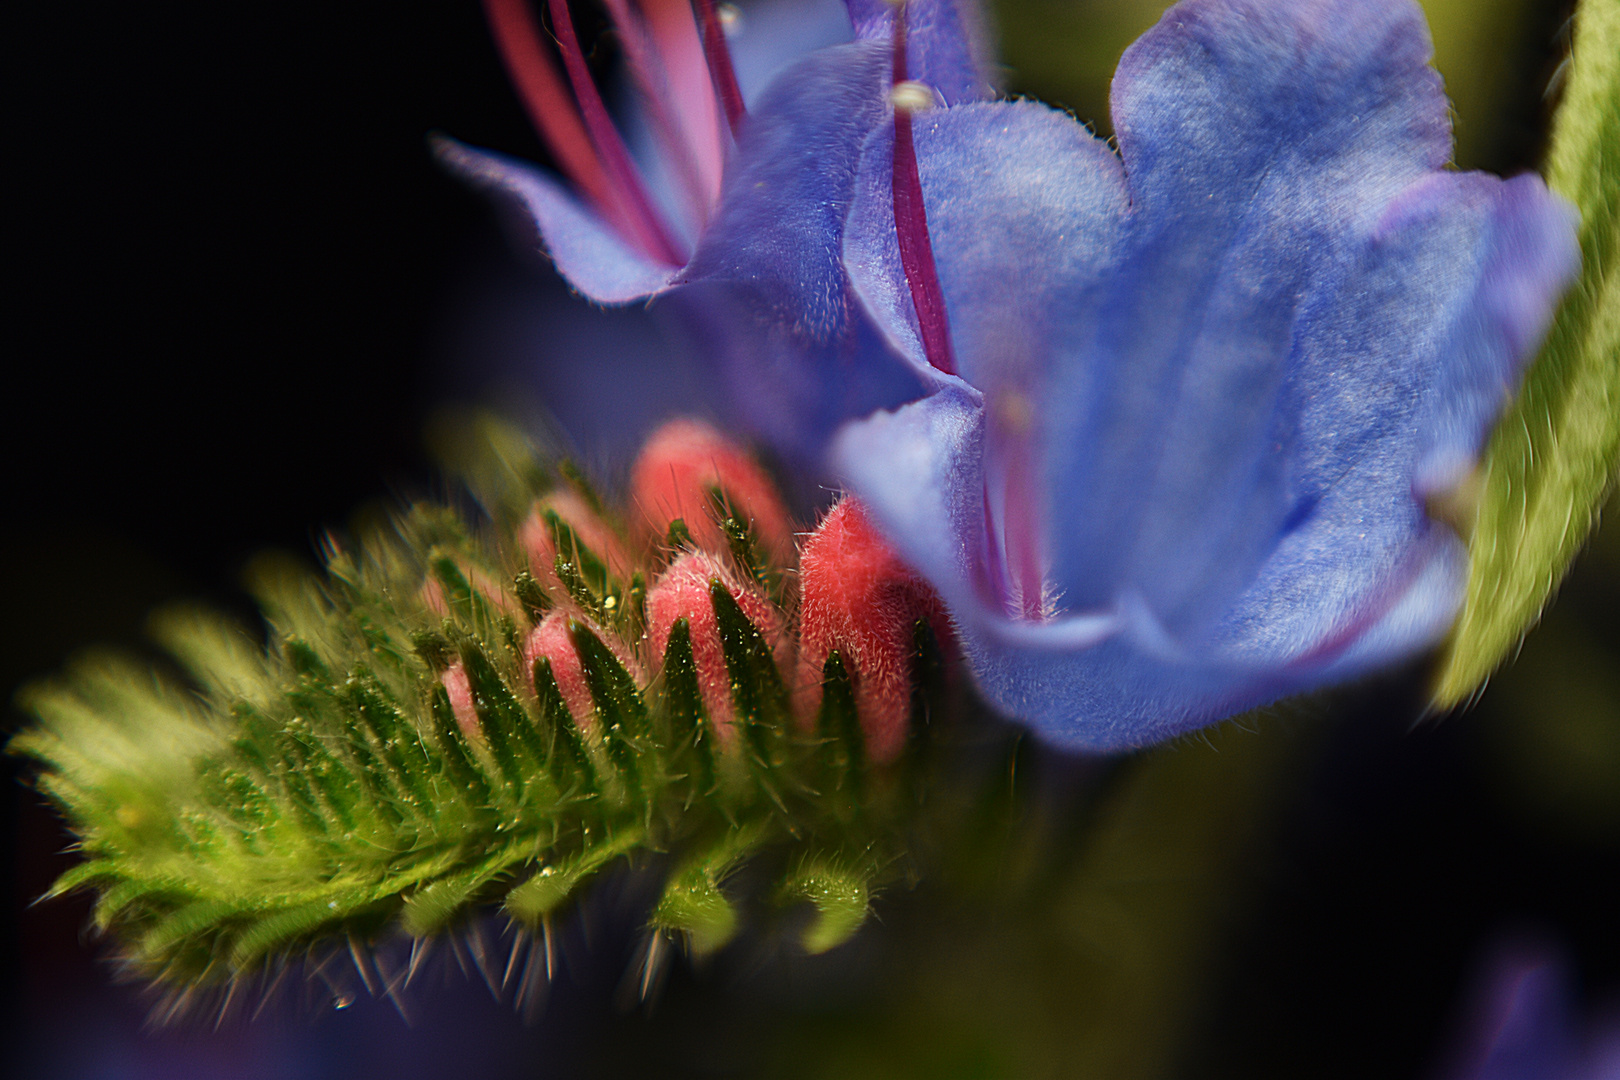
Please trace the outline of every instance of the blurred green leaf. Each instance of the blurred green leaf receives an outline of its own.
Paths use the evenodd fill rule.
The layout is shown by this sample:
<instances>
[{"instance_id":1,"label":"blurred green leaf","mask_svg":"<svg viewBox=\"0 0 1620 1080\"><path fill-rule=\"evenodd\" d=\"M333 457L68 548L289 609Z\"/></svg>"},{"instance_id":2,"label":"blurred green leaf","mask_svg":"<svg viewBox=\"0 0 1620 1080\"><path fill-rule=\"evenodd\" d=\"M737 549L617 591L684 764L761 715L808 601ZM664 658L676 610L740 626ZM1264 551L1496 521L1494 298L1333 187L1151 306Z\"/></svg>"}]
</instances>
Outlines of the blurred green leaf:
<instances>
[{"instance_id":1,"label":"blurred green leaf","mask_svg":"<svg viewBox=\"0 0 1620 1080\"><path fill-rule=\"evenodd\" d=\"M1582 275L1560 308L1545 347L1488 446L1483 464L1482 497L1470 544L1471 572L1465 604L1438 676L1434 697L1443 707L1457 704L1476 690L1534 622L1589 533L1613 478L1620 448L1620 276L1613 269L1620 252L1620 0L1585 0L1578 10L1565 100L1557 116L1548 164L1548 184L1581 210Z\"/></svg>"}]
</instances>

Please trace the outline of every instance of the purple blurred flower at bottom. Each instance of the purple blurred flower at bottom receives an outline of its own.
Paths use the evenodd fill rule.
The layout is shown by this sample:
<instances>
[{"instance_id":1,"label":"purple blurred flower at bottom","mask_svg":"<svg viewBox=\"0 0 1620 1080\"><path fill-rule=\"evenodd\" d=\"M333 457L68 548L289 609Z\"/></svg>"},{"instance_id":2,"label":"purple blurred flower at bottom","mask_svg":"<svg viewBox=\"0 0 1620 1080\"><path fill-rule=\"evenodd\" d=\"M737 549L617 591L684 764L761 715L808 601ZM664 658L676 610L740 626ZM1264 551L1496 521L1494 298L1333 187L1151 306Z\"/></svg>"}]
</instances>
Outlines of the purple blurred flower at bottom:
<instances>
[{"instance_id":1,"label":"purple blurred flower at bottom","mask_svg":"<svg viewBox=\"0 0 1620 1080\"><path fill-rule=\"evenodd\" d=\"M1101 751L1142 745L1413 655L1445 634L1460 604L1468 559L1458 535L1428 511L1467 484L1485 437L1579 265L1572 211L1531 175L1507 180L1449 170L1451 127L1423 16L1412 0L1184 0L1123 55L1112 88L1117 153L1066 115L1031 102L974 102L917 112L909 119L941 304L901 241L916 212L900 205L906 147L887 125L868 138L844 235L844 260L857 295L890 343L936 389L927 399L846 426L834 448L840 472L898 548L946 598L980 687L991 702L1055 744Z\"/></svg>"},{"instance_id":2,"label":"purple blurred flower at bottom","mask_svg":"<svg viewBox=\"0 0 1620 1080\"><path fill-rule=\"evenodd\" d=\"M1546 950L1519 948L1504 949L1490 966L1464 1038L1454 1055L1454 1061L1437 1075L1437 1080L1620 1080L1620 1013L1611 1012L1605 1019L1584 1028L1578 1021L1569 991L1569 977L1564 965Z\"/></svg>"}]
</instances>

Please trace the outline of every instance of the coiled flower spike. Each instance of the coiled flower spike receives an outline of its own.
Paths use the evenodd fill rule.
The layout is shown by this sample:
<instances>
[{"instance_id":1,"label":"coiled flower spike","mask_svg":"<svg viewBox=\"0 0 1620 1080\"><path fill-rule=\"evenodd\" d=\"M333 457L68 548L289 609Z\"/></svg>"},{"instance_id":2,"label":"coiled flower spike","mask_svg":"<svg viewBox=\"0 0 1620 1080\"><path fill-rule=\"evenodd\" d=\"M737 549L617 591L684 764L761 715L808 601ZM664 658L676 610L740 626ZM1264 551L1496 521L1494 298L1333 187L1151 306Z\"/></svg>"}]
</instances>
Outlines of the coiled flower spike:
<instances>
[{"instance_id":1,"label":"coiled flower spike","mask_svg":"<svg viewBox=\"0 0 1620 1080\"><path fill-rule=\"evenodd\" d=\"M863 923L872 891L894 871L916 801L891 779L907 768L906 731L895 749L894 717L862 712L863 651L785 604L796 585L821 595L845 568L825 557L798 583L771 544L757 543L753 520L786 517L777 496L741 451L684 421L677 430L724 447L699 516L725 511L706 529L664 519L664 540L650 545L570 470L561 478L498 437L480 494L494 521L486 535L446 508L416 505L386 530L351 544L329 541L324 577L269 564L257 578L271 630L268 649L217 617L191 609L157 618L158 637L186 670L190 686L167 685L125 659L95 658L25 696L40 723L9 746L41 764L39 785L65 812L84 858L52 890L95 892L95 918L133 972L174 990L177 1002L309 954L349 947L364 979L393 992L417 967L387 975L366 958L370 945L402 933L420 944L494 903L522 930L545 937L552 918L608 866L624 860L665 880L649 926L704 953L724 946L744 924L745 906L814 911L799 940L813 952L837 946ZM929 621L884 608L887 639L915 642L899 660L911 686L939 664ZM821 643L814 712L796 716L796 640L806 631ZM744 906L726 890L730 872L755 857L776 873L776 885ZM607 559L582 538L612 535L625 558ZM920 696L906 712L919 721L930 709ZM536 573L535 552L550 554L549 575ZM866 752L881 726L885 749ZM684 444L654 437L652 450Z\"/></svg>"}]
</instances>

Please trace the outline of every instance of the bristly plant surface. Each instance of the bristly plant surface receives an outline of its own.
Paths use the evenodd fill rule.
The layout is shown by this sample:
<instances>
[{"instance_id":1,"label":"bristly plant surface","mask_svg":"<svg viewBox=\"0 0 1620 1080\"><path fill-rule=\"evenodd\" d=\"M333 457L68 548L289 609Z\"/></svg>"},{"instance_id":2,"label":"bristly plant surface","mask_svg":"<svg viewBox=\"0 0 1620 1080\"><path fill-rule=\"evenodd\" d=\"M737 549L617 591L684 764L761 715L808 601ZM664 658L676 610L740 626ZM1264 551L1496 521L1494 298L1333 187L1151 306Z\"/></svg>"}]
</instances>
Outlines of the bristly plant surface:
<instances>
[{"instance_id":1,"label":"bristly plant surface","mask_svg":"<svg viewBox=\"0 0 1620 1080\"><path fill-rule=\"evenodd\" d=\"M254 583L268 622L268 644L204 610L170 610L153 620L157 635L191 680L180 686L125 658L96 655L23 696L40 721L9 746L40 763L38 784L68 818L82 859L52 891L93 890L95 919L135 973L187 996L331 946L356 949L401 932L421 940L451 929L481 907L498 904L519 927L538 933L608 865L629 859L666 876L650 925L701 952L721 948L739 928L740 904L725 889L729 873L754 858L777 879L755 909L811 909L799 941L812 952L837 946L864 922L874 886L904 871L905 838L924 793L921 738L942 663L926 623L918 623L912 739L897 764L867 764L849 664L836 650L826 660L819 713L795 721L791 683L764 635L718 578L710 586L738 737L719 741L706 709L686 619L671 628L662 667L639 683L631 667L647 670L645 585L691 536L679 521L639 568L621 576L554 513L543 516L558 553L547 585L532 572L518 534L538 496L560 483L608 514L576 471L548 469L512 432L486 426L483 451L462 464L488 519L480 529L446 506L418 505L351 542L328 541L323 575L282 562L261 563ZM529 626L553 611L572 612L567 629L595 710L588 724L571 715L547 659L524 660ZM773 585L778 606L791 599L791 568L764 563L745 520L723 521L740 579ZM475 720L452 701L450 670L464 673Z\"/></svg>"},{"instance_id":2,"label":"bristly plant surface","mask_svg":"<svg viewBox=\"0 0 1620 1080\"><path fill-rule=\"evenodd\" d=\"M1436 704L1450 708L1474 695L1535 622L1592 530L1620 469L1620 163L1620 0L1581 0L1574 19L1574 38L1564 99L1555 121L1546 169L1549 187L1569 200L1581 215L1582 274L1565 298L1539 358L1528 373L1522 391L1496 429L1484 457L1470 545L1470 573L1466 601L1440 665L1435 690Z\"/></svg>"}]
</instances>

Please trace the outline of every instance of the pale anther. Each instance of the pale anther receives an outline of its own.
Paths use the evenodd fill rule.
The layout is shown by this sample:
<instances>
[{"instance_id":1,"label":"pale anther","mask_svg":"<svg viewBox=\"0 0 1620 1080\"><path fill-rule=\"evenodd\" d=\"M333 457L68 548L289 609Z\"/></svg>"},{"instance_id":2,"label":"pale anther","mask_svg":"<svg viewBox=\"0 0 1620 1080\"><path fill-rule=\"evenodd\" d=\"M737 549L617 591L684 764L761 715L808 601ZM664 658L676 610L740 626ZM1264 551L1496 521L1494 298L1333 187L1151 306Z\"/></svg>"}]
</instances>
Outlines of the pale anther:
<instances>
[{"instance_id":1,"label":"pale anther","mask_svg":"<svg viewBox=\"0 0 1620 1080\"><path fill-rule=\"evenodd\" d=\"M890 99L891 104L896 110L911 113L923 111L932 107L935 103L935 97L932 88L921 82L913 80L904 80L894 84L891 90Z\"/></svg>"}]
</instances>

